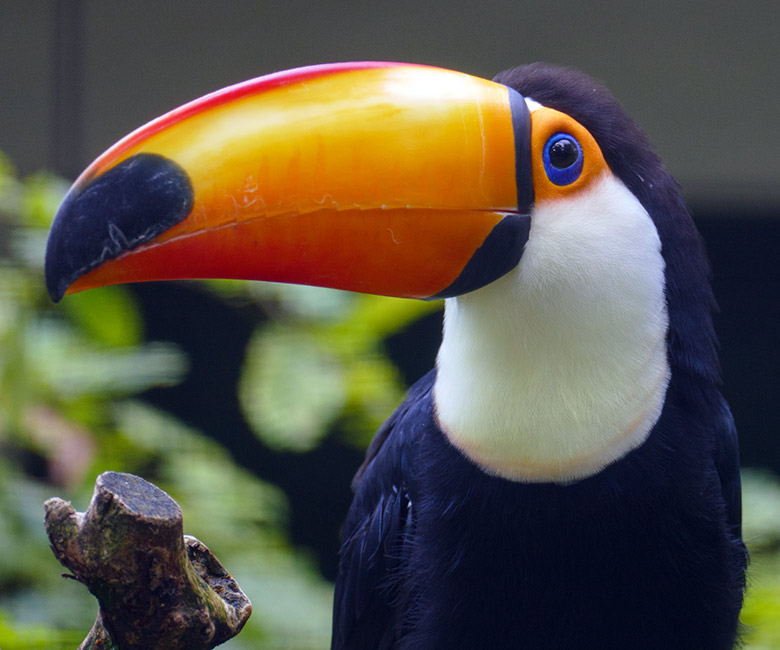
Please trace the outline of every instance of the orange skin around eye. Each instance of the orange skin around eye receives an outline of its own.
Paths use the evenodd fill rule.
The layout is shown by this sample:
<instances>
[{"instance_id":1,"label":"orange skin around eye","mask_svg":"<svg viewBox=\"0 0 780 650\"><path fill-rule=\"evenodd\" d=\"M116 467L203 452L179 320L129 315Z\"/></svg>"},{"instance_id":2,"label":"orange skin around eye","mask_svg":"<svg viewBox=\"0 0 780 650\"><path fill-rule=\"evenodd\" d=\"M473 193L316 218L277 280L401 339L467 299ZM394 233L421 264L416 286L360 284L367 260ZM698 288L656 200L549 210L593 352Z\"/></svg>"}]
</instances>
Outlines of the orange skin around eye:
<instances>
[{"instance_id":1,"label":"orange skin around eye","mask_svg":"<svg viewBox=\"0 0 780 650\"><path fill-rule=\"evenodd\" d=\"M533 180L536 201L551 199L564 198L583 189L609 169L598 144L586 129L574 119L559 111L545 107L541 107L531 113L532 135L531 139ZM551 182L545 170L543 160L543 150L548 139L557 133L566 133L575 137L581 146L583 154L583 166L581 175L573 182L567 185L557 185Z\"/></svg>"}]
</instances>

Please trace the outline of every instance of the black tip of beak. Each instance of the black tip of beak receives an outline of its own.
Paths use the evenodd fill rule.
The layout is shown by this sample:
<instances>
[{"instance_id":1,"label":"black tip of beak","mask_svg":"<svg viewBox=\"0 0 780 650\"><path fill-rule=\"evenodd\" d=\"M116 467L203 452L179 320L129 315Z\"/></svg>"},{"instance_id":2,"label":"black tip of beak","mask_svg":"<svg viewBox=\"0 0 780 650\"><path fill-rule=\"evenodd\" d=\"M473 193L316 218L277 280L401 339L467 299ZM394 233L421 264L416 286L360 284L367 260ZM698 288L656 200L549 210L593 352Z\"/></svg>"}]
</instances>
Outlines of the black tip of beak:
<instances>
[{"instance_id":1,"label":"black tip of beak","mask_svg":"<svg viewBox=\"0 0 780 650\"><path fill-rule=\"evenodd\" d=\"M176 162L156 154L138 154L125 160L93 180L85 187L73 186L61 205L53 223L48 242L45 263L46 284L50 295L55 302L61 299L70 285L78 278L104 262L153 239L188 216L193 206L193 189L188 175Z\"/></svg>"}]
</instances>

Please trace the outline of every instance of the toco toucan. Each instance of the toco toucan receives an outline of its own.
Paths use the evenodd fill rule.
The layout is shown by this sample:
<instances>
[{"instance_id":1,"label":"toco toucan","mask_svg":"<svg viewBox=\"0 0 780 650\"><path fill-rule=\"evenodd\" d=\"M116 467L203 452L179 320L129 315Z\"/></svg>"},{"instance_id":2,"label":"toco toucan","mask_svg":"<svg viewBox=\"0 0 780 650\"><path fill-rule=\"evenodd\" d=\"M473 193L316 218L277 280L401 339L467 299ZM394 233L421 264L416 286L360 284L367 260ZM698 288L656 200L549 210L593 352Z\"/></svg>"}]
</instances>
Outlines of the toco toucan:
<instances>
[{"instance_id":1,"label":"toco toucan","mask_svg":"<svg viewBox=\"0 0 780 650\"><path fill-rule=\"evenodd\" d=\"M354 480L355 496L345 524L334 605L333 648L363 650L597 650L726 650L736 643L747 555L741 539L740 484L736 433L728 407L716 387L719 371L710 312L714 304L703 247L675 183L641 131L602 85L577 72L540 63L510 69L490 81L428 66L371 62L313 66L266 76L213 93L164 115L126 137L89 165L67 194L52 226L46 257L46 281L52 297L107 284L179 278L227 277L302 283L408 298L445 299L443 338L434 370L419 380L376 435Z\"/></svg>"}]
</instances>

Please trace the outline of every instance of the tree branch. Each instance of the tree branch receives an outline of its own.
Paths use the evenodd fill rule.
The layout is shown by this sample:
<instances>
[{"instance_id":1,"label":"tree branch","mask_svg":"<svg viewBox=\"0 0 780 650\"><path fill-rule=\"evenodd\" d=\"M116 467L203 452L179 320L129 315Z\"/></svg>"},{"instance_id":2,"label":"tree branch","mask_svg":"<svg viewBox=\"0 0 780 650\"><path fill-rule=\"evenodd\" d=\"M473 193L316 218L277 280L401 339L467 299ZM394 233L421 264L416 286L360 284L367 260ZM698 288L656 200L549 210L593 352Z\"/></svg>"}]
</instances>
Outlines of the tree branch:
<instances>
[{"instance_id":1,"label":"tree branch","mask_svg":"<svg viewBox=\"0 0 780 650\"><path fill-rule=\"evenodd\" d=\"M72 574L67 576L82 582L99 601L100 612L92 629L79 649L132 650L209 650L239 633L251 612L251 604L235 582L205 545L193 537L182 535L182 514L178 505L162 490L134 475L106 472L98 477L92 499L85 513L76 512L70 503L58 498L49 499L45 504L45 525L55 556Z\"/></svg>"}]
</instances>

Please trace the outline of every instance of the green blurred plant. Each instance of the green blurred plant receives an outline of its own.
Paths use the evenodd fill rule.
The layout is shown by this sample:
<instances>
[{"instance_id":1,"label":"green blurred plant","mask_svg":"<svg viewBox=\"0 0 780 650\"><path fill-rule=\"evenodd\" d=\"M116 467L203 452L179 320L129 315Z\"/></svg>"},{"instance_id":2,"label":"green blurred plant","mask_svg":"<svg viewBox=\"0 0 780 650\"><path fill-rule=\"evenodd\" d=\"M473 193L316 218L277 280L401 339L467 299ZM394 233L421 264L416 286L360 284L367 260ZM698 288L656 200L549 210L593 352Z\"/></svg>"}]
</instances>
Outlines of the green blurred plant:
<instances>
[{"instance_id":1,"label":"green blurred plant","mask_svg":"<svg viewBox=\"0 0 780 650\"><path fill-rule=\"evenodd\" d=\"M329 645L332 586L320 576L315 563L305 552L291 548L287 533L287 499L281 491L238 468L218 444L138 400L135 395L150 387L175 384L186 375L189 360L174 346L143 343L144 324L131 292L117 286L70 296L54 307L43 288L43 258L48 227L67 186L60 178L41 174L20 181L8 160L0 157L0 548L8 550L0 555L0 648L74 647L93 623L95 602L81 585L60 578L62 570L51 553L42 526L42 501L55 494L71 499L79 510L87 506L96 474L109 469L139 473L168 491L182 506L186 531L199 537L212 548L252 598L254 613L243 633L225 647L313 649ZM396 369L383 353L382 340L438 306L282 285L253 285L214 281L205 285L223 300L257 301L271 318L256 330L248 349L240 387L241 407L257 435L269 446L301 452L317 446L336 419L346 426L351 442L364 447L373 431L400 400L404 391Z\"/></svg>"},{"instance_id":2,"label":"green blurred plant","mask_svg":"<svg viewBox=\"0 0 780 650\"><path fill-rule=\"evenodd\" d=\"M141 344L142 322L133 301L125 291L111 289L71 300L62 308L53 309L43 286L43 256L48 226L66 187L62 180L41 173L24 180L17 179L9 161L0 154L0 549L0 648L73 647L78 633L66 631L76 626L84 632L89 629L95 608L93 598L81 587L61 579L61 568L51 554L42 525L42 501L57 492L87 504L95 473L108 464L116 434L111 411L114 402L144 388L176 382L186 369L186 360L174 347Z\"/></svg>"},{"instance_id":3,"label":"green blurred plant","mask_svg":"<svg viewBox=\"0 0 780 650\"><path fill-rule=\"evenodd\" d=\"M233 648L320 648L328 645L331 585L319 576L313 561L291 549L286 533L286 499L279 490L238 469L217 444L134 399L143 389L177 383L187 372L187 358L171 345L143 344L143 322L130 292L115 286L69 297L56 307L52 306L43 286L43 260L47 229L66 188L62 180L41 174L19 181L7 159L0 158L0 431L0 559L0 648L75 648L94 621L95 601L81 585L61 578L62 569L52 555L42 526L42 501L56 493L72 500L79 510L87 506L96 474L109 469L139 473L162 485L183 506L186 530L204 540L235 574L254 602L254 615L239 639L230 642Z\"/></svg>"},{"instance_id":4,"label":"green blurred plant","mask_svg":"<svg viewBox=\"0 0 780 650\"><path fill-rule=\"evenodd\" d=\"M256 434L272 447L303 451L317 445L330 424L339 418L351 441L362 448L366 446L375 430L402 400L404 392L397 369L384 353L382 341L388 336L403 329L425 314L441 307L435 303L385 298L308 287L258 284L248 287L255 298L281 306L269 324L257 330L249 345L244 365L240 389L241 404L246 417Z\"/></svg>"},{"instance_id":5,"label":"green blurred plant","mask_svg":"<svg viewBox=\"0 0 780 650\"><path fill-rule=\"evenodd\" d=\"M743 470L743 533L751 553L747 598L741 619L746 628L745 632L746 646L752 650L777 650L780 646L780 481L767 471Z\"/></svg>"}]
</instances>

